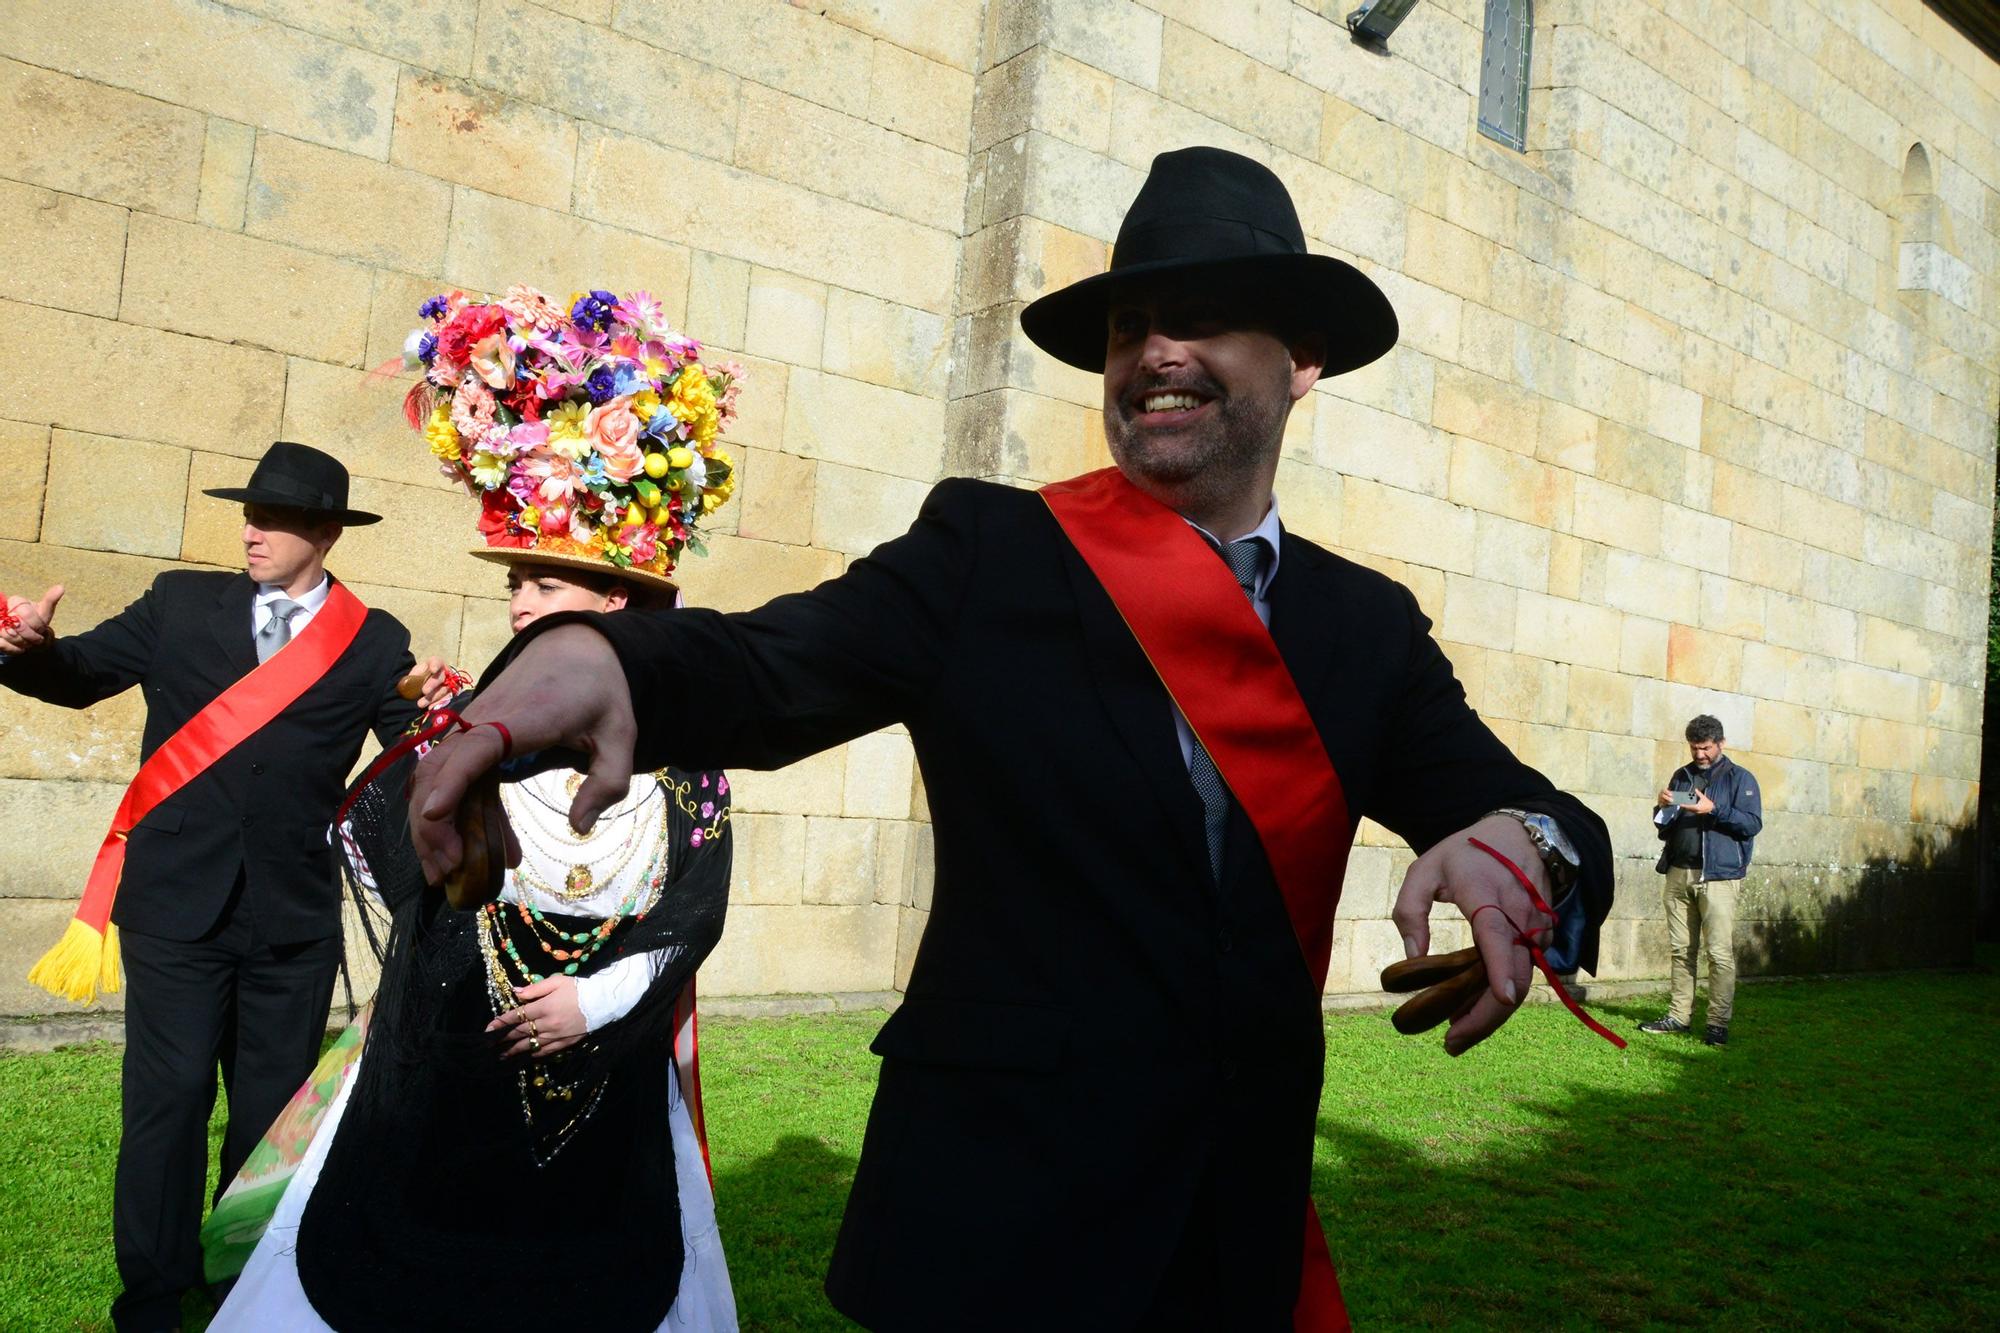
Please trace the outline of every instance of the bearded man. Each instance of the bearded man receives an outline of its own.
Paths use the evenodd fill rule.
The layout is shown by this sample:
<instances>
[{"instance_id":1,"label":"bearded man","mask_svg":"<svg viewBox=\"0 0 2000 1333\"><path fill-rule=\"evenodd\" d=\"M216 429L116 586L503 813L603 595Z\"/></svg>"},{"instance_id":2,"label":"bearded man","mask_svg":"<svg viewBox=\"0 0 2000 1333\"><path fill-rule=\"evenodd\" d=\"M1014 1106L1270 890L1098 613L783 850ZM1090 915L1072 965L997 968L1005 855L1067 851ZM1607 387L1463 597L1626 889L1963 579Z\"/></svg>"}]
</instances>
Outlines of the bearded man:
<instances>
[{"instance_id":1,"label":"bearded man","mask_svg":"<svg viewBox=\"0 0 2000 1333\"><path fill-rule=\"evenodd\" d=\"M1395 343L1395 317L1375 284L1342 261L1309 254L1289 194L1269 169L1233 153L1199 147L1159 156L1121 228L1111 270L1048 295L1022 312L1027 336L1058 359L1103 375L1104 422L1116 468L1030 492L958 478L937 485L912 528L837 579L747 613L549 618L536 624L466 716L489 722L434 751L418 775L412 832L433 878L461 864L455 815L471 781L513 750L572 745L594 756L573 817L586 823L623 788L632 763L773 768L897 721L907 726L923 774L937 846L934 903L903 1003L875 1039L881 1078L826 1290L838 1308L874 1329L1334 1329L1347 1322L1308 1191L1324 1056L1321 1008L1335 904L1356 820L1371 816L1423 852L1402 886L1395 917L1412 955L1428 945L1430 904L1450 900L1470 917L1489 983L1447 1029L1446 1048L1457 1055L1498 1029L1526 994L1543 918L1494 848L1557 900L1571 956L1590 968L1612 888L1603 823L1511 756L1472 712L1410 591L1283 530L1272 490L1287 414L1320 378L1372 362ZM689 709L678 683L700 678L702 706Z\"/></svg>"}]
</instances>

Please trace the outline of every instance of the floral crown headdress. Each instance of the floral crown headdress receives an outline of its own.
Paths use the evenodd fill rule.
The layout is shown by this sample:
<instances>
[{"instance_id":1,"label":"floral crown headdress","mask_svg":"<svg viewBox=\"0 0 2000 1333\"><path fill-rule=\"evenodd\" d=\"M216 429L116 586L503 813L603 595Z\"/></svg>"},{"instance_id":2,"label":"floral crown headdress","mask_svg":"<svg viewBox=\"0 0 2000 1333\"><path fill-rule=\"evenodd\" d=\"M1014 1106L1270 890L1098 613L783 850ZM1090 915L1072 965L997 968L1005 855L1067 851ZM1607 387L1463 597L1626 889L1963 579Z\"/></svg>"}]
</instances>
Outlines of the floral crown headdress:
<instances>
[{"instance_id":1,"label":"floral crown headdress","mask_svg":"<svg viewBox=\"0 0 2000 1333\"><path fill-rule=\"evenodd\" d=\"M733 418L742 372L737 365L706 366L698 342L671 329L659 302L643 290L621 297L600 289L577 294L566 309L535 288L516 285L495 301L477 302L454 290L428 299L418 310L427 325L412 331L404 347L404 365L425 370L404 401L406 418L425 438L446 476L462 482L482 506L477 526L486 546L472 554L503 561L530 560L612 570L667 587L682 550L706 554L697 526L735 491L734 463L716 440Z\"/></svg>"}]
</instances>

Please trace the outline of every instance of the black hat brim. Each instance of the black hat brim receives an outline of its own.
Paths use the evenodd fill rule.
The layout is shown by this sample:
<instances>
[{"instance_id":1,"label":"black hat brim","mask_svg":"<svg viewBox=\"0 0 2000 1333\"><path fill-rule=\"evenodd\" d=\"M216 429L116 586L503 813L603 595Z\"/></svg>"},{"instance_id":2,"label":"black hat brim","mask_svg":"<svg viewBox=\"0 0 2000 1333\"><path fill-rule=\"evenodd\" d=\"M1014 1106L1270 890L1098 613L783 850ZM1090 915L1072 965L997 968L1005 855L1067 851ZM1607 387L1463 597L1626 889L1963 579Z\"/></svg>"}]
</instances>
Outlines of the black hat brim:
<instances>
[{"instance_id":1,"label":"black hat brim","mask_svg":"<svg viewBox=\"0 0 2000 1333\"><path fill-rule=\"evenodd\" d=\"M1130 292L1165 278L1206 277L1222 292L1248 292L1269 305L1273 321L1290 333L1313 333L1325 339L1327 359L1320 378L1356 371L1387 353L1396 343L1400 329L1392 306L1376 284L1353 266L1330 256L1311 254L1264 254L1221 259L1166 259L1134 264L1087 278L1044 296L1022 309L1021 328L1039 348L1064 363L1098 374L1105 368L1109 306Z\"/></svg>"},{"instance_id":2,"label":"black hat brim","mask_svg":"<svg viewBox=\"0 0 2000 1333\"><path fill-rule=\"evenodd\" d=\"M204 495L224 500L265 505L321 515L327 520L347 526L365 526L381 521L381 516L369 512L349 509L326 509L300 504L297 497L255 488L217 488L203 490Z\"/></svg>"}]
</instances>

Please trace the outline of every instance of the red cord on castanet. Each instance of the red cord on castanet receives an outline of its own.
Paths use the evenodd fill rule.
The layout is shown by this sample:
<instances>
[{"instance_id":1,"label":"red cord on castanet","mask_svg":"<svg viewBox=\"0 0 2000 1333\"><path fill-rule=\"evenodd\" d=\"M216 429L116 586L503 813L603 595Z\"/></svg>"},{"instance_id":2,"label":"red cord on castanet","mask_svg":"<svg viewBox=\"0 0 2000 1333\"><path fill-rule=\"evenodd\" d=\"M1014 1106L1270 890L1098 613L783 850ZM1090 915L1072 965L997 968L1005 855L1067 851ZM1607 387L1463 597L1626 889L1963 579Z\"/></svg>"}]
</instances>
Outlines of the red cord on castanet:
<instances>
[{"instance_id":1,"label":"red cord on castanet","mask_svg":"<svg viewBox=\"0 0 2000 1333\"><path fill-rule=\"evenodd\" d=\"M1502 910L1496 907L1516 931L1515 942L1528 948L1533 960L1561 1001L1588 1028L1622 1050L1628 1044L1588 1015L1580 1006L1550 966L1542 949L1534 942L1532 933L1525 930ZM1476 837L1468 837L1470 844L1500 862L1527 893L1535 909L1555 921L1556 915L1543 900L1531 881L1511 859Z\"/></svg>"}]
</instances>

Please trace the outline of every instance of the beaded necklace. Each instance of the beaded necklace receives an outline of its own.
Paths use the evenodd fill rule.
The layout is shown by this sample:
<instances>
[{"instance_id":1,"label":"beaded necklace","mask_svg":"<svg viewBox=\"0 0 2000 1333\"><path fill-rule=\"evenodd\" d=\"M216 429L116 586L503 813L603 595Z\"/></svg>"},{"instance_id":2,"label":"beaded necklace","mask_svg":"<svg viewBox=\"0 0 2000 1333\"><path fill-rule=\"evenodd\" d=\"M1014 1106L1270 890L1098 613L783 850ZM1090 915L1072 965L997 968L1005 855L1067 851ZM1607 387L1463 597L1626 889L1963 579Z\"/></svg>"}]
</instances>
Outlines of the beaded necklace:
<instances>
[{"instance_id":1,"label":"beaded necklace","mask_svg":"<svg viewBox=\"0 0 2000 1333\"><path fill-rule=\"evenodd\" d=\"M524 864L514 874L527 885L559 901L575 902L592 896L601 886L615 881L626 869L647 840L638 836L627 836L614 843L609 839L620 831L627 816L635 816L661 792L657 779L628 805L607 810L591 833L579 835L569 828L567 809L556 807L525 783L517 796L512 785L502 786L502 803L526 851L532 849L543 863L568 866L560 887L538 879ZM660 838L665 842L668 810L662 800Z\"/></svg>"}]
</instances>

